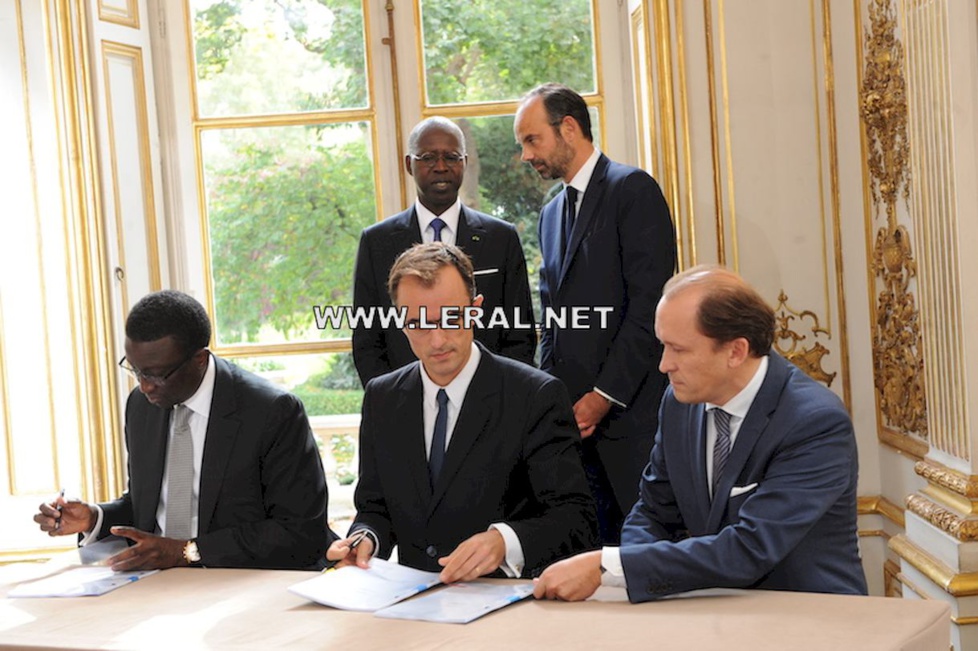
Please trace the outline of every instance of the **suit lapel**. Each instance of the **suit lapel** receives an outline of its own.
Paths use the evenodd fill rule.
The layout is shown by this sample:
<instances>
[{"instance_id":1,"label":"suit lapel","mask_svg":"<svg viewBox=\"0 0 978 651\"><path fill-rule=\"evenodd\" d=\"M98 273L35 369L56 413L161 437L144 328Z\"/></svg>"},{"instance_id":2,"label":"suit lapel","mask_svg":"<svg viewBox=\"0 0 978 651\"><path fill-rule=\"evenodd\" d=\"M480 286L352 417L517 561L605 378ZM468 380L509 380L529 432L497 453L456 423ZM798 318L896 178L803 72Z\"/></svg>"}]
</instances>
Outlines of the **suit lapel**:
<instances>
[{"instance_id":1,"label":"suit lapel","mask_svg":"<svg viewBox=\"0 0 978 651\"><path fill-rule=\"evenodd\" d=\"M201 470L198 512L198 533L207 533L214 513L224 478L227 464L232 452L241 421L235 415L237 408L232 371L227 363L212 355L215 366L215 382L205 440Z\"/></svg>"},{"instance_id":2,"label":"suit lapel","mask_svg":"<svg viewBox=\"0 0 978 651\"><path fill-rule=\"evenodd\" d=\"M394 224L387 242L391 265L398 255L412 246L422 241L420 232L420 228L415 208L413 207L389 218ZM389 268L383 270L383 282L381 286L385 287Z\"/></svg>"},{"instance_id":3,"label":"suit lapel","mask_svg":"<svg viewBox=\"0 0 978 651\"><path fill-rule=\"evenodd\" d=\"M561 218L563 207L563 202L555 198L548 203L543 209L540 221L539 236L544 262L544 270L547 275L547 283L551 293L551 298L555 297L558 286L558 279L561 275L562 254L561 243Z\"/></svg>"},{"instance_id":4,"label":"suit lapel","mask_svg":"<svg viewBox=\"0 0 978 651\"><path fill-rule=\"evenodd\" d=\"M132 431L130 446L136 445L141 448L144 468L140 467L136 472L137 478L144 473L149 482L148 489L137 492L141 497L139 503L133 506L134 515L137 519L136 526L142 530L151 532L156 530L156 513L160 501L165 464L167 456L171 410L163 410L147 403L146 418L139 431Z\"/></svg>"},{"instance_id":5,"label":"suit lapel","mask_svg":"<svg viewBox=\"0 0 978 651\"><path fill-rule=\"evenodd\" d=\"M595 217L601 204L607 184L606 175L609 160L603 153L599 158L588 184L583 197L580 210L575 220L568 247L561 261L558 286L562 283L572 260L591 222ZM563 211L563 197L567 195L562 194L561 205Z\"/></svg>"},{"instance_id":6,"label":"suit lapel","mask_svg":"<svg viewBox=\"0 0 978 651\"><path fill-rule=\"evenodd\" d=\"M404 460L405 465L403 477L410 483L417 495L420 504L427 505L431 500L432 493L428 477L428 469L424 438L423 405L423 389L420 375L421 371L420 362L416 362L415 367L408 375L403 386L399 387L391 410L388 426L393 434L386 438L392 447L393 456Z\"/></svg>"},{"instance_id":7,"label":"suit lapel","mask_svg":"<svg viewBox=\"0 0 978 651\"><path fill-rule=\"evenodd\" d=\"M447 449L443 469L434 490L428 513L429 519L451 486L475 444L485 431L491 413L488 405L496 404L491 397L499 391L496 374L491 367L494 362L487 351L482 347L482 355L479 365L467 391Z\"/></svg>"},{"instance_id":8,"label":"suit lapel","mask_svg":"<svg viewBox=\"0 0 978 651\"><path fill-rule=\"evenodd\" d=\"M711 500L706 476L706 427L705 408L701 403L690 408L689 412L690 424L686 431L698 433L687 439L689 448L692 472L688 477L693 486L693 494L698 507L696 513L701 519L701 523L705 523L711 508ZM690 522L690 528L695 528Z\"/></svg>"},{"instance_id":9,"label":"suit lapel","mask_svg":"<svg viewBox=\"0 0 978 651\"><path fill-rule=\"evenodd\" d=\"M482 248L486 235L486 231L482 219L477 215L463 206L461 206L460 217L458 227L458 232L456 238L456 245L463 249L472 260L474 266L479 258L479 254Z\"/></svg>"},{"instance_id":10,"label":"suit lapel","mask_svg":"<svg viewBox=\"0 0 978 651\"><path fill-rule=\"evenodd\" d=\"M787 368L782 358L773 353L769 356L769 364L767 374L739 430L714 499L707 530L712 531L719 527L728 502L730 493L770 420L770 416L776 407L787 376Z\"/></svg>"}]
</instances>

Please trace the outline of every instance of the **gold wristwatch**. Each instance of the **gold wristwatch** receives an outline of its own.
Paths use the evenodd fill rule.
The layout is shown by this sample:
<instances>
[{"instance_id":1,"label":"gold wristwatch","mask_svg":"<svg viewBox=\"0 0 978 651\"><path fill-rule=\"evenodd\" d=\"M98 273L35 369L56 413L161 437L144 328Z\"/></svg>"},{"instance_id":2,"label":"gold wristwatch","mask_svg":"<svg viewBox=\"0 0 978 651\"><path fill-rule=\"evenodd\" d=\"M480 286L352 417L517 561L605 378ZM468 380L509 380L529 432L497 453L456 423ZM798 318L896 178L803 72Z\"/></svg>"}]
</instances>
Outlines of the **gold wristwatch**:
<instances>
[{"instance_id":1,"label":"gold wristwatch","mask_svg":"<svg viewBox=\"0 0 978 651\"><path fill-rule=\"evenodd\" d=\"M191 539L185 544L183 551L183 556L189 565L195 565L200 563L201 558L196 541L196 539Z\"/></svg>"}]
</instances>

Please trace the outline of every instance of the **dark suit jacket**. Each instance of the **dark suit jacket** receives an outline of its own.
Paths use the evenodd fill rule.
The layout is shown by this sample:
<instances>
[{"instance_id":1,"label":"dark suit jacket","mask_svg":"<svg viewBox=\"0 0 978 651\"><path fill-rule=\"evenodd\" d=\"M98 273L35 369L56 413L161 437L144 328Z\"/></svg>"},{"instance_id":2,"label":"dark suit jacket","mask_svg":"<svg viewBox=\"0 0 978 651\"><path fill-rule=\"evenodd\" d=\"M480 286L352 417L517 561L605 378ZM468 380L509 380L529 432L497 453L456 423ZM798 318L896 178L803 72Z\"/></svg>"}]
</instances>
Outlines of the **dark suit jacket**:
<instances>
[{"instance_id":1,"label":"dark suit jacket","mask_svg":"<svg viewBox=\"0 0 978 651\"><path fill-rule=\"evenodd\" d=\"M203 565L217 567L306 568L319 563L333 537L326 523L327 490L322 465L302 404L297 398L252 374L213 356L216 375L202 461L197 542ZM170 411L153 406L136 388L127 401L125 434L128 453L129 489L121 498L101 505L105 514L99 538L109 534L110 526L129 525L150 533L157 529L156 515L166 460Z\"/></svg>"},{"instance_id":2,"label":"dark suit jacket","mask_svg":"<svg viewBox=\"0 0 978 651\"><path fill-rule=\"evenodd\" d=\"M485 324L489 318L489 310L501 306L511 321L514 309L518 309L523 322L532 326L533 316L525 260L517 232L511 224L462 206L456 243L472 259L478 292L484 296ZM416 208L412 207L365 229L361 235L354 273L354 305L391 307L392 303L387 291L388 274L397 256L421 240ZM362 383L416 360L405 335L398 328L355 328L352 340L354 361ZM498 327L490 329L477 329L475 337L491 351L533 365L536 344L536 330L532 327L519 329Z\"/></svg>"},{"instance_id":3,"label":"dark suit jacket","mask_svg":"<svg viewBox=\"0 0 978 651\"><path fill-rule=\"evenodd\" d=\"M706 480L706 430L703 404L680 404L669 389L663 400L659 433L641 484L641 498L627 518L622 531L621 556L631 602L644 601L672 593L708 587L758 588L833 593L866 594L867 589L857 547L857 450L851 422L839 398L772 351L767 375L740 429L717 491L718 498L711 503Z\"/></svg>"},{"instance_id":4,"label":"dark suit jacket","mask_svg":"<svg viewBox=\"0 0 978 651\"><path fill-rule=\"evenodd\" d=\"M568 257L561 250L562 217L565 193L559 194L542 209L539 228L543 261L540 273L540 293L544 311L579 306L605 306L613 308L605 330L598 327L594 318L589 329L548 327L545 321L541 341L541 367L565 382L573 403L596 386L628 408L613 407L595 433L597 447L623 513L627 513L636 500L639 477L650 449L661 395L667 380L657 369L662 350L653 334L654 313L664 284L674 272L676 261L675 234L667 205L656 182L642 170L612 162L601 154L586 190L571 235ZM612 439L630 439L631 445L606 445Z\"/></svg>"},{"instance_id":5,"label":"dark suit jacket","mask_svg":"<svg viewBox=\"0 0 978 651\"><path fill-rule=\"evenodd\" d=\"M360 477L355 497L357 516L351 531L366 525L379 535L379 556L387 558L396 544L400 563L428 571L441 571L436 559L451 553L461 542L499 522L510 524L519 538L525 555L524 576L535 576L550 563L594 546L596 531L594 508L579 458L577 434L564 385L536 369L492 354L482 348L482 359L465 396L437 485L432 489L429 483L423 429L421 367L417 362L369 382L365 393L360 443Z\"/></svg>"}]
</instances>

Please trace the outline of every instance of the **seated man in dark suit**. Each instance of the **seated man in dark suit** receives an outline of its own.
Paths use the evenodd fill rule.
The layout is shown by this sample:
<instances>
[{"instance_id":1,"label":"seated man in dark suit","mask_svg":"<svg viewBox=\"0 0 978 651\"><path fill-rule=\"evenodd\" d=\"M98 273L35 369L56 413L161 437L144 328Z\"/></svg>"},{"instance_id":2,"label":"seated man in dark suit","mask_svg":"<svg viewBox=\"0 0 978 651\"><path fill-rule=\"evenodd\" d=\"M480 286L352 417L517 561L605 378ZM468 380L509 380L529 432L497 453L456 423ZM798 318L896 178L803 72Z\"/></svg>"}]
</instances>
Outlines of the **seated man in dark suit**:
<instances>
[{"instance_id":1,"label":"seated man in dark suit","mask_svg":"<svg viewBox=\"0 0 978 651\"><path fill-rule=\"evenodd\" d=\"M354 272L354 307L391 307L386 288L389 271L398 255L416 243L438 241L456 245L469 256L474 266L478 292L483 296L487 327L477 329L475 336L488 350L533 365L536 338L526 266L518 234L513 225L462 205L458 195L463 179L467 160L464 135L455 123L443 117L431 117L419 123L410 134L404 169L416 180L417 200L412 207L365 229L361 236ZM416 360L405 335L395 327L385 329L375 324L372 328L360 327L354 329L352 341L354 362L362 383ZM488 328L489 310L503 309L508 323ZM519 324L513 312L518 311Z\"/></svg>"},{"instance_id":2,"label":"seated man in dark suit","mask_svg":"<svg viewBox=\"0 0 978 651\"><path fill-rule=\"evenodd\" d=\"M549 567L535 587L535 596L568 600L587 599L601 584L625 586L632 602L646 601L674 593L709 587L750 588L866 595L866 583L857 545L857 451L851 420L837 396L772 350L775 325L774 313L755 290L734 273L718 267L692 268L668 281L656 311L655 331L664 348L660 366L672 382L664 397L653 450L641 482L639 498L622 528L621 546L585 553Z\"/></svg>"},{"instance_id":3,"label":"seated man in dark suit","mask_svg":"<svg viewBox=\"0 0 978 651\"><path fill-rule=\"evenodd\" d=\"M42 504L34 520L51 535L82 534L82 544L114 533L136 543L109 559L114 570L156 569L192 565L216 567L303 568L317 566L333 537L326 524L327 490L321 461L301 402L292 395L209 353L211 326L205 309L194 298L176 291L160 291L144 297L132 308L126 323L125 357L119 362L139 383L127 401L125 434L128 453L129 486L127 492L114 501L97 505L58 498L55 502Z\"/></svg>"},{"instance_id":4,"label":"seated man in dark suit","mask_svg":"<svg viewBox=\"0 0 978 651\"><path fill-rule=\"evenodd\" d=\"M386 559L396 544L400 563L428 571L440 571L444 582L468 580L498 572L510 577L535 576L553 561L593 547L597 530L594 509L578 454L579 441L566 388L556 379L531 367L494 354L473 340L473 332L461 311L484 304L476 292L471 262L458 248L440 243L416 245L399 257L390 272L389 291L396 305L407 312L406 334L419 361L367 383L360 433L360 477L355 496L357 515L348 539L334 542L328 553L328 559L365 566L375 552ZM353 550L353 537L362 528L370 534Z\"/></svg>"}]
</instances>

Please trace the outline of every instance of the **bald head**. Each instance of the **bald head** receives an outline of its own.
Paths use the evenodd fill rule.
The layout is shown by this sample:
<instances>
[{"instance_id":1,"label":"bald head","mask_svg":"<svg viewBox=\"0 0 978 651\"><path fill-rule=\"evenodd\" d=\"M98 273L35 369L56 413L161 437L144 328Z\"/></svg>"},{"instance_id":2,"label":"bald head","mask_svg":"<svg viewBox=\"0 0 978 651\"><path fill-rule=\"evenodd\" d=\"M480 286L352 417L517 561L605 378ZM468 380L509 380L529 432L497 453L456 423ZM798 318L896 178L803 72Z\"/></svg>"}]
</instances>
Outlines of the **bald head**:
<instances>
[{"instance_id":1,"label":"bald head","mask_svg":"<svg viewBox=\"0 0 978 651\"><path fill-rule=\"evenodd\" d=\"M696 324L701 333L721 344L740 338L747 339L751 356L760 357L768 354L773 343L775 326L774 312L755 289L736 273L717 265L698 265L672 277L664 286L661 303L665 303L682 295L694 292L698 299Z\"/></svg>"},{"instance_id":2,"label":"bald head","mask_svg":"<svg viewBox=\"0 0 978 651\"><path fill-rule=\"evenodd\" d=\"M408 154L419 154L419 143L423 136L430 132L436 132L449 134L454 137L458 144L459 154L466 155L465 140L464 135L460 127L454 122L447 118L439 116L433 116L420 122L413 128L409 137L408 146Z\"/></svg>"}]
</instances>

